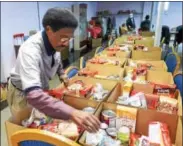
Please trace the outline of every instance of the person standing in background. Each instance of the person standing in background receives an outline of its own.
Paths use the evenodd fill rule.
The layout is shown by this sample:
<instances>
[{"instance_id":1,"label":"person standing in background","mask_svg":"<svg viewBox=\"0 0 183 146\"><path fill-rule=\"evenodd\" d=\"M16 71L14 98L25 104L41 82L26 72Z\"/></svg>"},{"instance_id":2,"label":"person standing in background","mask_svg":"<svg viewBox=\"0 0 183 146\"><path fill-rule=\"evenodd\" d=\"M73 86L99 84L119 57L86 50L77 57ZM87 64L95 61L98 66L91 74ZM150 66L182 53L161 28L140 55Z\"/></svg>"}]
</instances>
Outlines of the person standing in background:
<instances>
[{"instance_id":1,"label":"person standing in background","mask_svg":"<svg viewBox=\"0 0 183 146\"><path fill-rule=\"evenodd\" d=\"M146 15L145 18L145 20L141 22L140 29L141 27L141 31L150 31L150 19L149 21L150 16L148 15Z\"/></svg>"},{"instance_id":2,"label":"person standing in background","mask_svg":"<svg viewBox=\"0 0 183 146\"><path fill-rule=\"evenodd\" d=\"M119 35L122 35L127 34L128 30L125 23L124 22L120 28L120 29L121 34Z\"/></svg>"},{"instance_id":3,"label":"person standing in background","mask_svg":"<svg viewBox=\"0 0 183 146\"><path fill-rule=\"evenodd\" d=\"M135 21L133 15L133 13L130 13L129 17L126 21L126 25L128 29L128 31L132 31L135 30L136 26L135 25Z\"/></svg>"}]
</instances>

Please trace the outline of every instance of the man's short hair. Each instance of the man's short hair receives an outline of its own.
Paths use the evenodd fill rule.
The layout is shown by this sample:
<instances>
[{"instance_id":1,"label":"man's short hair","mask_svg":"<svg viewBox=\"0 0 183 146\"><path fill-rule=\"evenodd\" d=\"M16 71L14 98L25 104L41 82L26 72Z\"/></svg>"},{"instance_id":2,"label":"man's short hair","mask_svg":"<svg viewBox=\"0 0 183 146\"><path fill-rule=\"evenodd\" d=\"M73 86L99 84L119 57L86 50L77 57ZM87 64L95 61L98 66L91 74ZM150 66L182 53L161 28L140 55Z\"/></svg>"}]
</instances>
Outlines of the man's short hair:
<instances>
[{"instance_id":1,"label":"man's short hair","mask_svg":"<svg viewBox=\"0 0 183 146\"><path fill-rule=\"evenodd\" d=\"M146 15L145 19L148 20L150 16L148 15Z\"/></svg>"},{"instance_id":2,"label":"man's short hair","mask_svg":"<svg viewBox=\"0 0 183 146\"><path fill-rule=\"evenodd\" d=\"M43 27L46 28L46 26L50 26L54 32L59 30L63 28L71 28L76 29L78 25L78 21L77 20L73 14L70 10L56 7L57 8L52 8L48 9L43 18L42 23Z\"/></svg>"}]
</instances>

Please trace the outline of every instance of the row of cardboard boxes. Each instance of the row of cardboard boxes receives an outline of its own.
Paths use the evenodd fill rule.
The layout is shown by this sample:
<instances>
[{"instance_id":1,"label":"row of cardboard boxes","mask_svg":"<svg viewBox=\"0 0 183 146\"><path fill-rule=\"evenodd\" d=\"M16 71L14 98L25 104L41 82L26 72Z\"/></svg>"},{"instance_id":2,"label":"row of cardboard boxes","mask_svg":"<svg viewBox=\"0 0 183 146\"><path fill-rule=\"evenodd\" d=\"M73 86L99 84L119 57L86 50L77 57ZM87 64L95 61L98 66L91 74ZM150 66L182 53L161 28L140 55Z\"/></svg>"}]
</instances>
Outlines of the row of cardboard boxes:
<instances>
[{"instance_id":1,"label":"row of cardboard boxes","mask_svg":"<svg viewBox=\"0 0 183 146\"><path fill-rule=\"evenodd\" d=\"M131 58L134 60L161 60L162 53L162 49L159 47L154 47L154 38L152 37L144 37L133 35L135 36L128 36L128 35L116 39L112 45L104 49L100 54L100 56L114 56L122 58Z\"/></svg>"},{"instance_id":2,"label":"row of cardboard boxes","mask_svg":"<svg viewBox=\"0 0 183 146\"><path fill-rule=\"evenodd\" d=\"M161 57L161 48L153 47L153 38L144 38L124 36L115 41L115 44L107 48L92 59L88 61L85 68L79 71L78 75L72 78L67 88L62 83L57 89L48 91L49 94L63 101L77 109L86 111L94 114L102 121L100 122L107 124L108 128L105 130L107 134L110 129L118 129L125 126L130 128L128 135L127 145L135 146L135 143L141 142L145 140L146 142L150 140L157 144L158 138L166 143L172 144L178 146L182 145L182 102L179 91L175 89L172 75L167 72L167 68L164 61L160 61ZM44 126L37 127L35 128L53 132L59 134L61 141L63 141L63 146L76 146L83 145L87 146L96 145L119 145L116 141L110 137L106 136L104 130L97 135L93 135L81 129L71 122L67 122L55 120L51 123ZM15 132L26 128L20 125L23 123L14 123L11 119L6 122L6 126L9 143L10 146L10 141L11 135ZM64 132L58 133L58 127L63 127L65 122L66 126ZM27 119L31 113L28 110L21 114ZM117 138L124 141L124 135L117 135ZM111 119L108 116L112 114L116 116ZM103 135L103 139L99 142L99 138ZM147 61L137 61L137 59L145 60ZM156 126L164 127L164 129L158 128ZM124 58L132 57L133 60ZM109 115L103 115L107 111ZM59 122L63 126L58 126ZM66 127L72 127L71 129L67 129ZM135 68L140 68L140 70L136 70ZM72 129L71 133L67 132ZM57 128L57 132L53 130ZM169 97L164 97L168 95ZM159 93L160 90L161 96Z\"/></svg>"},{"instance_id":3,"label":"row of cardboard boxes","mask_svg":"<svg viewBox=\"0 0 183 146\"><path fill-rule=\"evenodd\" d=\"M134 83L130 86L126 85L128 83L108 80L98 79L88 77L76 76L72 78L70 83L67 89L62 85L57 88L59 92L64 94L63 98L60 99L77 109L82 110L86 108L94 108L93 113L103 122L109 125L109 121L103 120L106 119L101 117L104 110L110 110L115 113L116 113L116 117L121 117L118 121L122 120L125 124L124 119L126 121L130 119L132 124L133 133L139 134L147 136L152 132L149 132L149 123L157 121L168 125L168 133L170 133L171 143L177 146L182 146L182 106L180 94L178 90L176 90L172 99L177 100L177 105L170 113L170 109L168 107L168 114L166 110L167 107L163 105L163 100L161 104L161 96L155 96L153 92L155 86L149 85L151 84L146 85ZM137 107L138 104L134 104L128 105L124 104L116 103L117 99L126 92L130 94L134 92L142 92L146 103L145 107ZM64 145L80 145L88 145L92 140L87 138L90 137L87 132L80 131L80 132L70 138L67 134L63 135L72 139L65 138ZM24 129L26 128L21 125L20 127L21 123L14 123L10 120L6 122L7 134L10 142L11 135L17 131ZM30 113L25 111L25 118L27 118ZM81 88L76 90L79 84ZM128 114L132 112L132 116ZM157 132L153 134L156 136ZM165 108L163 111L162 108ZM102 98L98 98L101 96ZM131 111L135 111L134 113Z\"/></svg>"}]
</instances>

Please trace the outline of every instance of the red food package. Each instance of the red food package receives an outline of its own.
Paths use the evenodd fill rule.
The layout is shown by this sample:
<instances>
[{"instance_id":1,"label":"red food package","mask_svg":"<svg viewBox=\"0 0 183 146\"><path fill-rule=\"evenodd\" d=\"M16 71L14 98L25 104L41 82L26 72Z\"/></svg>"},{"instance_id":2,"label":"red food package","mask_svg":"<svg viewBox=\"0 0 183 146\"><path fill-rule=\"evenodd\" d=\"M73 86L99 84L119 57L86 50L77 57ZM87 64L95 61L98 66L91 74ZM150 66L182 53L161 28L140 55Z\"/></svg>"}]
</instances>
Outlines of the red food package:
<instances>
[{"instance_id":1,"label":"red food package","mask_svg":"<svg viewBox=\"0 0 183 146\"><path fill-rule=\"evenodd\" d=\"M107 52L107 56L111 57L116 56L116 52Z\"/></svg>"},{"instance_id":2,"label":"red food package","mask_svg":"<svg viewBox=\"0 0 183 146\"><path fill-rule=\"evenodd\" d=\"M153 146L157 145L162 146L172 146L171 139L170 140L170 135L167 124L159 122L150 122L149 127L149 131L148 129L149 135L150 144Z\"/></svg>"},{"instance_id":3,"label":"red food package","mask_svg":"<svg viewBox=\"0 0 183 146\"><path fill-rule=\"evenodd\" d=\"M151 82L152 83L149 83L154 85L154 89L153 94L161 96L167 96L173 98L175 98L176 86L175 84L171 85L165 84L159 84Z\"/></svg>"},{"instance_id":4,"label":"red food package","mask_svg":"<svg viewBox=\"0 0 183 146\"><path fill-rule=\"evenodd\" d=\"M148 110L149 109L156 109L158 105L159 101L159 98L161 98L157 95L149 94L145 94L146 99L147 103Z\"/></svg>"},{"instance_id":5,"label":"red food package","mask_svg":"<svg viewBox=\"0 0 183 146\"><path fill-rule=\"evenodd\" d=\"M62 98L64 94L67 90L66 88L60 88L56 89L48 90L47 92L49 95L59 99L63 99Z\"/></svg>"},{"instance_id":6,"label":"red food package","mask_svg":"<svg viewBox=\"0 0 183 146\"><path fill-rule=\"evenodd\" d=\"M130 146L139 146L139 141L140 135L139 134L131 133L130 136Z\"/></svg>"},{"instance_id":7,"label":"red food package","mask_svg":"<svg viewBox=\"0 0 183 146\"><path fill-rule=\"evenodd\" d=\"M93 85L87 85L86 88L85 88L82 90L80 90L80 94L84 96L88 94L92 89L93 87Z\"/></svg>"}]
</instances>

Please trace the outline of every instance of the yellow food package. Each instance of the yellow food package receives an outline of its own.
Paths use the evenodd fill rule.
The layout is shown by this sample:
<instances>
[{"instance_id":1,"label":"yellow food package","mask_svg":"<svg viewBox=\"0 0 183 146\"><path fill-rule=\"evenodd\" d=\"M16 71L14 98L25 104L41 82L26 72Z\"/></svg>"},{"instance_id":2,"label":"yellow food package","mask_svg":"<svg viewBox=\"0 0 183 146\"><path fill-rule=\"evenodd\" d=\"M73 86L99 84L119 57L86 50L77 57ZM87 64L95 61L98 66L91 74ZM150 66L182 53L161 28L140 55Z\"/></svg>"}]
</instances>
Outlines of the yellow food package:
<instances>
[{"instance_id":1,"label":"yellow food package","mask_svg":"<svg viewBox=\"0 0 183 146\"><path fill-rule=\"evenodd\" d=\"M116 128L118 129L123 126L125 126L129 128L131 132L135 132L136 120L137 113L137 109L135 108L127 107L118 105L117 107L117 111L116 116L117 116L116 123Z\"/></svg>"},{"instance_id":2,"label":"yellow food package","mask_svg":"<svg viewBox=\"0 0 183 146\"><path fill-rule=\"evenodd\" d=\"M126 82L123 87L123 96L128 96L129 97L131 89L132 89L133 83L131 82Z\"/></svg>"}]
</instances>

